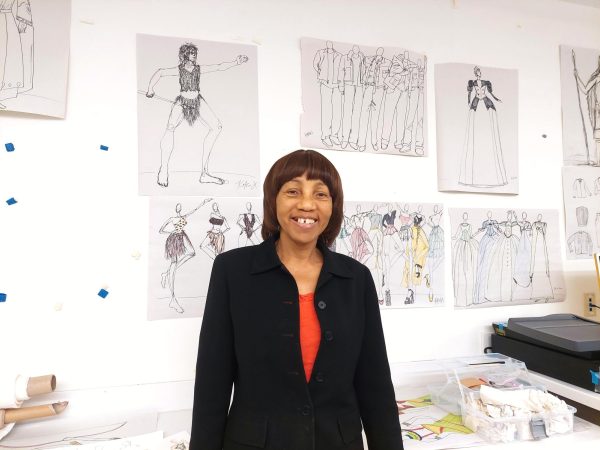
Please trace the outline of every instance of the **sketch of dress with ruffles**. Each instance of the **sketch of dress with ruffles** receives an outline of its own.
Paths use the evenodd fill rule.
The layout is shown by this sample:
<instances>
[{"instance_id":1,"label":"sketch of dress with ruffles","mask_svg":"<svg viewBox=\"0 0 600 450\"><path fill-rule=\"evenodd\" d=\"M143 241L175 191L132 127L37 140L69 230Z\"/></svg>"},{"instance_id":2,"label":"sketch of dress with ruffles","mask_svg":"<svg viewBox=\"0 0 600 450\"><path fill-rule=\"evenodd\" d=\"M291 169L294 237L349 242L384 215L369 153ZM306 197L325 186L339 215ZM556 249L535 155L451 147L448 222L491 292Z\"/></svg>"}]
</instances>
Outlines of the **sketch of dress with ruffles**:
<instances>
[{"instance_id":1,"label":"sketch of dress with ruffles","mask_svg":"<svg viewBox=\"0 0 600 450\"><path fill-rule=\"evenodd\" d=\"M531 294L530 298L533 300L548 300L554 298L553 290L550 277L549 263L547 245L546 239L547 223L542 221L542 216L540 214L537 219L532 225L532 257L530 275L531 273Z\"/></svg>"},{"instance_id":2,"label":"sketch of dress with ruffles","mask_svg":"<svg viewBox=\"0 0 600 450\"><path fill-rule=\"evenodd\" d=\"M453 275L455 302L455 306L469 306L473 303L473 299L475 290L475 278L478 250L478 243L474 238L471 225L466 222L468 216L464 212L463 217L464 222L460 224L454 238L455 242L453 246Z\"/></svg>"},{"instance_id":3,"label":"sketch of dress with ruffles","mask_svg":"<svg viewBox=\"0 0 600 450\"><path fill-rule=\"evenodd\" d=\"M483 231L484 233L479 243L477 265L477 272L475 292L474 303L481 303L485 302L486 293L491 262L491 256L493 247L501 232L498 226L498 222L496 220L492 219L491 212L488 212L487 220L483 222L479 231Z\"/></svg>"},{"instance_id":4,"label":"sketch of dress with ruffles","mask_svg":"<svg viewBox=\"0 0 600 450\"><path fill-rule=\"evenodd\" d=\"M515 285L513 280L516 267L517 255L517 251L519 243L519 238L511 231L517 223L510 220L500 223L500 225L503 230L493 247L491 262L485 298L490 301L499 302L508 302L513 300L513 290Z\"/></svg>"}]
</instances>

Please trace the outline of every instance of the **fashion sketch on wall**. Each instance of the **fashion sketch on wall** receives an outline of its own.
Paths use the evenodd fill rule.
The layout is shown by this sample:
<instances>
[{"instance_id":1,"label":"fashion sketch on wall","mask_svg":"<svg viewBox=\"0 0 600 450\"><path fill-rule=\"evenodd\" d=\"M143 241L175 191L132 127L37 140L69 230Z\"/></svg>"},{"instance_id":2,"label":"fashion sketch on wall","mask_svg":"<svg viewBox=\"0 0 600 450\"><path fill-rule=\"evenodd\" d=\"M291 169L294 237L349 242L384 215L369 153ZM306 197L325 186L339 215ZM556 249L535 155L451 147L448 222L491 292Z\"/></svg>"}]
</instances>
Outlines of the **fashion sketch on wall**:
<instances>
[{"instance_id":1,"label":"fashion sketch on wall","mask_svg":"<svg viewBox=\"0 0 600 450\"><path fill-rule=\"evenodd\" d=\"M600 252L600 168L580 166L564 166L563 171L563 189L565 220L565 231L566 253L568 259L592 259L595 252Z\"/></svg>"},{"instance_id":2,"label":"fashion sketch on wall","mask_svg":"<svg viewBox=\"0 0 600 450\"><path fill-rule=\"evenodd\" d=\"M350 256L368 267L374 279L380 306L382 308L395 308L440 306L444 304L444 252L443 209L442 205L436 204L355 202L345 202L343 223L339 234L332 247L335 251Z\"/></svg>"},{"instance_id":3,"label":"fashion sketch on wall","mask_svg":"<svg viewBox=\"0 0 600 450\"><path fill-rule=\"evenodd\" d=\"M461 308L500 306L533 303L544 303L562 301L565 295L558 231L558 212L554 210L516 209L465 209L450 209L452 244L452 276L454 287L455 306Z\"/></svg>"},{"instance_id":4,"label":"fashion sketch on wall","mask_svg":"<svg viewBox=\"0 0 600 450\"><path fill-rule=\"evenodd\" d=\"M149 259L148 290L148 320L202 316L213 261L218 254L230 249L262 242L260 227L262 220L262 200L254 198L171 197L151 198L150 207Z\"/></svg>"},{"instance_id":5,"label":"fashion sketch on wall","mask_svg":"<svg viewBox=\"0 0 600 450\"><path fill-rule=\"evenodd\" d=\"M324 149L417 156L425 156L427 152L426 139L426 79L427 61L425 55L395 47L377 47L307 38L301 38L302 66L302 89L303 113L301 119L301 144L308 147Z\"/></svg>"},{"instance_id":6,"label":"fashion sketch on wall","mask_svg":"<svg viewBox=\"0 0 600 450\"><path fill-rule=\"evenodd\" d=\"M443 191L456 191L513 194L518 194L518 79L516 70L499 69L468 64L452 64L435 65L437 142L438 154L438 190Z\"/></svg>"},{"instance_id":7,"label":"fashion sketch on wall","mask_svg":"<svg viewBox=\"0 0 600 450\"><path fill-rule=\"evenodd\" d=\"M70 28L71 0L0 0L0 110L22 112L62 118L65 116L69 53L70 45Z\"/></svg>"},{"instance_id":8,"label":"fashion sketch on wall","mask_svg":"<svg viewBox=\"0 0 600 450\"><path fill-rule=\"evenodd\" d=\"M141 195L194 195L253 196L259 193L258 95L257 90L257 52L255 46L146 35L137 35L137 45L139 176L139 187Z\"/></svg>"},{"instance_id":9,"label":"fashion sketch on wall","mask_svg":"<svg viewBox=\"0 0 600 450\"><path fill-rule=\"evenodd\" d=\"M600 166L600 50L577 48L561 45L560 52L561 88L564 161L566 165L577 165Z\"/></svg>"}]
</instances>

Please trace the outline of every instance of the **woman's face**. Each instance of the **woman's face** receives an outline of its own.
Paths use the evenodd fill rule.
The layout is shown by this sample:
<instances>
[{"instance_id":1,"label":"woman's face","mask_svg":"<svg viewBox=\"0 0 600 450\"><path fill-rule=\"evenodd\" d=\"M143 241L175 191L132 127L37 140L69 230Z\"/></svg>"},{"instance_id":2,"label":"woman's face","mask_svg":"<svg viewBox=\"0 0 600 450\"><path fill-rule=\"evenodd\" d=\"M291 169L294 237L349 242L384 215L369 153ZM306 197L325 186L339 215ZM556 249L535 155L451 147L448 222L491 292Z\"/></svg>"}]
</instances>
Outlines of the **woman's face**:
<instances>
[{"instance_id":1,"label":"woman's face","mask_svg":"<svg viewBox=\"0 0 600 450\"><path fill-rule=\"evenodd\" d=\"M316 244L318 238L326 228L332 215L332 197L326 184L320 180L308 180L304 174L283 184L276 197L276 214L280 229L280 239L289 240L299 245Z\"/></svg>"}]
</instances>

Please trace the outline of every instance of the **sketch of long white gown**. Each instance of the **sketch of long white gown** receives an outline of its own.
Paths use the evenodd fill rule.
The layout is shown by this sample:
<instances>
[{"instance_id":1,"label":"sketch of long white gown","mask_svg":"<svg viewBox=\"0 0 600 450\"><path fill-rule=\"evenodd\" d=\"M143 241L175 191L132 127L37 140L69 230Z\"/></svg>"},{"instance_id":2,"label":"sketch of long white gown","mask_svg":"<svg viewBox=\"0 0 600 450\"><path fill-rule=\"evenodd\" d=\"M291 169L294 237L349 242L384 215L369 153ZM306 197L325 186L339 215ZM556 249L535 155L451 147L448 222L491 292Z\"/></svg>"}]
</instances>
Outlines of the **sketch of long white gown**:
<instances>
[{"instance_id":1,"label":"sketch of long white gown","mask_svg":"<svg viewBox=\"0 0 600 450\"><path fill-rule=\"evenodd\" d=\"M531 276L531 299L536 300L547 300L554 297L550 276L548 253L546 239L547 224L545 222L537 221L532 224L532 253L531 268L530 272Z\"/></svg>"},{"instance_id":2,"label":"sketch of long white gown","mask_svg":"<svg viewBox=\"0 0 600 450\"><path fill-rule=\"evenodd\" d=\"M475 282L475 278L478 250L478 243L473 237L472 228L469 223L461 223L455 236L456 240L453 246L453 274L455 306L470 306L473 302Z\"/></svg>"},{"instance_id":3,"label":"sketch of long white gown","mask_svg":"<svg viewBox=\"0 0 600 450\"><path fill-rule=\"evenodd\" d=\"M490 301L501 302L513 301L513 292L515 284L513 280L516 266L517 256L517 250L519 243L519 238L513 234L512 228L516 223L509 221L501 223L504 227L504 232L500 234L498 239L494 245L492 252L492 260L489 273L486 294L485 298Z\"/></svg>"},{"instance_id":4,"label":"sketch of long white gown","mask_svg":"<svg viewBox=\"0 0 600 450\"><path fill-rule=\"evenodd\" d=\"M529 287L531 283L530 273L531 261L531 246L532 226L529 221L524 221L519 223L520 231L520 237L517 252L517 259L515 268L514 281L520 287ZM516 296L515 298L520 298L520 296Z\"/></svg>"},{"instance_id":5,"label":"sketch of long white gown","mask_svg":"<svg viewBox=\"0 0 600 450\"><path fill-rule=\"evenodd\" d=\"M29 0L0 0L0 35L6 39L0 39L0 100L15 98L18 94L32 89L33 85L33 25L30 4ZM19 26L23 28L19 33Z\"/></svg>"},{"instance_id":6,"label":"sketch of long white gown","mask_svg":"<svg viewBox=\"0 0 600 450\"><path fill-rule=\"evenodd\" d=\"M480 241L478 251L477 270L476 285L475 290L474 303L481 303L485 302L488 280L491 262L492 249L499 236L498 222L496 220L488 219L483 222L480 230L484 230L485 232Z\"/></svg>"}]
</instances>

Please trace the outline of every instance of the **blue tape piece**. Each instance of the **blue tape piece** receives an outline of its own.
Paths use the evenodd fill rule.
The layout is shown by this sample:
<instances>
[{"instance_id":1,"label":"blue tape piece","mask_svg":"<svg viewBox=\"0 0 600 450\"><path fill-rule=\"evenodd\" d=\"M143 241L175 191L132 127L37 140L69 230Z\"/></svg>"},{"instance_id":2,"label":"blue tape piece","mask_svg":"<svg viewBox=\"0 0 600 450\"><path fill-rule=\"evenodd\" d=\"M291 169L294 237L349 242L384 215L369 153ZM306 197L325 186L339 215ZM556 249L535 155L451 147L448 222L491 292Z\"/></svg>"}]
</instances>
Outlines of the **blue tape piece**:
<instances>
[{"instance_id":1,"label":"blue tape piece","mask_svg":"<svg viewBox=\"0 0 600 450\"><path fill-rule=\"evenodd\" d=\"M7 200L6 201L7 204L10 205L16 204L18 202L13 198L12 197Z\"/></svg>"},{"instance_id":2,"label":"blue tape piece","mask_svg":"<svg viewBox=\"0 0 600 450\"><path fill-rule=\"evenodd\" d=\"M98 296L103 297L101 298L106 298L109 293L109 292L104 289L100 289L99 293L98 291Z\"/></svg>"},{"instance_id":3,"label":"blue tape piece","mask_svg":"<svg viewBox=\"0 0 600 450\"><path fill-rule=\"evenodd\" d=\"M13 152L15 149L14 145L11 143L6 143L5 146L7 152Z\"/></svg>"},{"instance_id":4,"label":"blue tape piece","mask_svg":"<svg viewBox=\"0 0 600 450\"><path fill-rule=\"evenodd\" d=\"M498 323L498 326L499 330L504 330L505 326L505 323Z\"/></svg>"},{"instance_id":5,"label":"blue tape piece","mask_svg":"<svg viewBox=\"0 0 600 450\"><path fill-rule=\"evenodd\" d=\"M7 295L4 293L0 293L0 302L5 302L7 298Z\"/></svg>"},{"instance_id":6,"label":"blue tape piece","mask_svg":"<svg viewBox=\"0 0 600 450\"><path fill-rule=\"evenodd\" d=\"M592 381L593 384L596 385L600 384L600 372L594 372L591 370L590 370Z\"/></svg>"},{"instance_id":7,"label":"blue tape piece","mask_svg":"<svg viewBox=\"0 0 600 450\"><path fill-rule=\"evenodd\" d=\"M100 150L107 151L108 151L109 147L104 145L100 145Z\"/></svg>"}]
</instances>

